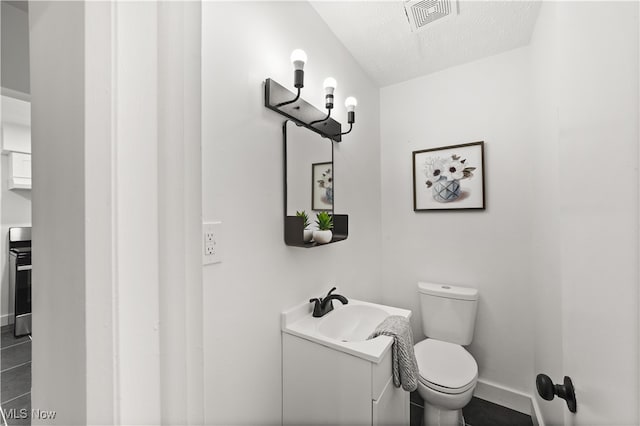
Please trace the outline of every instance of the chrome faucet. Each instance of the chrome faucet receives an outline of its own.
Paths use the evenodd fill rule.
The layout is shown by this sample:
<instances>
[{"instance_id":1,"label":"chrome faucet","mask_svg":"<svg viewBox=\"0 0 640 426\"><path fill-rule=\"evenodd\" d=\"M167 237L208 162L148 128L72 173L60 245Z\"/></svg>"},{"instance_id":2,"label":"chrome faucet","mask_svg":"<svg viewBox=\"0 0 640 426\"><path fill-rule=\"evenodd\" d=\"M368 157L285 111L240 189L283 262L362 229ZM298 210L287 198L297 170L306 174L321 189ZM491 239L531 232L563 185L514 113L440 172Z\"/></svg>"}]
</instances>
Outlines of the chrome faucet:
<instances>
[{"instance_id":1,"label":"chrome faucet","mask_svg":"<svg viewBox=\"0 0 640 426\"><path fill-rule=\"evenodd\" d=\"M310 299L309 303L314 303L313 317L321 317L333 310L333 305L332 300L335 299L339 300L343 304L348 304L348 299L342 295L332 294L332 293L337 287L333 287L327 294L324 298L316 298Z\"/></svg>"}]
</instances>

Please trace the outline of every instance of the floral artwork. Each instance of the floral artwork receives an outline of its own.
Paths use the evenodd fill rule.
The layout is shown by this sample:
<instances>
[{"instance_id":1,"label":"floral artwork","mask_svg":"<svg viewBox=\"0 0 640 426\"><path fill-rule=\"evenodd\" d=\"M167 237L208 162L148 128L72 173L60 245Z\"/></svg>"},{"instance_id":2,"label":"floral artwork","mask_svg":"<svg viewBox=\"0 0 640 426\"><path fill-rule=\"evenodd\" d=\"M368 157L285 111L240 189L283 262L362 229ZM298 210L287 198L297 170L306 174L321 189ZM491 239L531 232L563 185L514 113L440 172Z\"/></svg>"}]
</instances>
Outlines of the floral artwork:
<instances>
[{"instance_id":1,"label":"floral artwork","mask_svg":"<svg viewBox=\"0 0 640 426\"><path fill-rule=\"evenodd\" d=\"M413 152L414 206L414 211L433 210L472 209L484 209L484 181L483 158L484 142L475 142L474 143L437 148Z\"/></svg>"},{"instance_id":2,"label":"floral artwork","mask_svg":"<svg viewBox=\"0 0 640 426\"><path fill-rule=\"evenodd\" d=\"M454 201L460 197L460 180L473 177L473 172L476 168L465 165L466 160L453 153L450 158L430 157L426 158L423 172L426 176L425 184L428 188L432 188L432 193L434 200L444 203Z\"/></svg>"},{"instance_id":3,"label":"floral artwork","mask_svg":"<svg viewBox=\"0 0 640 426\"><path fill-rule=\"evenodd\" d=\"M333 210L333 187L332 162L327 162L325 163L316 163L312 164L312 210L319 211Z\"/></svg>"}]
</instances>

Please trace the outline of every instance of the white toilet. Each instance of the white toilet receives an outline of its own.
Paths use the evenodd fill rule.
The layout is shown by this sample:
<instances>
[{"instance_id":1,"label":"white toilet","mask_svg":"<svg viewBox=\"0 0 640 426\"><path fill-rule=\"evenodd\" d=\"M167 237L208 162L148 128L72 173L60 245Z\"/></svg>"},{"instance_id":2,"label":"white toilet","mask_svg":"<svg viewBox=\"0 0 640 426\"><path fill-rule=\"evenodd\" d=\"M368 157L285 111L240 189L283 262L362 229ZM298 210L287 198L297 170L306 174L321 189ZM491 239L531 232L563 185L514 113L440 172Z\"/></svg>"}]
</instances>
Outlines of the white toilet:
<instances>
[{"instance_id":1,"label":"white toilet","mask_svg":"<svg viewBox=\"0 0 640 426\"><path fill-rule=\"evenodd\" d=\"M478 370L476 361L463 346L471 343L473 336L477 309L478 293L477 289L439 284L419 282L418 285L421 308L423 333L428 338L414 345L415 354L419 370L418 392L424 400L423 426L455 426L464 425L462 410L470 401L477 382Z\"/></svg>"}]
</instances>

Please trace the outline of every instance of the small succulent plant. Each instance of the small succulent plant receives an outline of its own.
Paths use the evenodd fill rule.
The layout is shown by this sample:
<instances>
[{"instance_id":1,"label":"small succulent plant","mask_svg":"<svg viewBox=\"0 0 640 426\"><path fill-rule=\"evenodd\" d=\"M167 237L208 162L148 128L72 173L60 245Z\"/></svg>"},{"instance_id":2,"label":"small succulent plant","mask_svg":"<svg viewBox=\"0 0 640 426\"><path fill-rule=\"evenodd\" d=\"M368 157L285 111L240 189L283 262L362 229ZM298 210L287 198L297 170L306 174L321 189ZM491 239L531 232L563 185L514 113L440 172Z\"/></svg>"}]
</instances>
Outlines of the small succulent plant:
<instances>
[{"instance_id":1,"label":"small succulent plant","mask_svg":"<svg viewBox=\"0 0 640 426\"><path fill-rule=\"evenodd\" d=\"M304 229L307 229L308 228L310 224L308 218L308 216L305 210L301 211L296 211L296 217L301 217L303 220L303 225Z\"/></svg>"},{"instance_id":2,"label":"small succulent plant","mask_svg":"<svg viewBox=\"0 0 640 426\"><path fill-rule=\"evenodd\" d=\"M326 212L324 211L319 213L316 216L316 223L318 227L318 230L331 230L333 227L333 217Z\"/></svg>"}]
</instances>

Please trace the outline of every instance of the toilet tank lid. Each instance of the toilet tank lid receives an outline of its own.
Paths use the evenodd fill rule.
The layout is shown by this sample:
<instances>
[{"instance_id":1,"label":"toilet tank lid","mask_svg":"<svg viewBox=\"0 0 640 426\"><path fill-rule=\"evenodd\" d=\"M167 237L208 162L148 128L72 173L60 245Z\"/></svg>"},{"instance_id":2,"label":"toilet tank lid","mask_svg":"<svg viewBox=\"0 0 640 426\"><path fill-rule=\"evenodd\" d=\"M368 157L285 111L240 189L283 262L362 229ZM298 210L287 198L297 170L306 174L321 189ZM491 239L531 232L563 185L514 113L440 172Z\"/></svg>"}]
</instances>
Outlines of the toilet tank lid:
<instances>
[{"instance_id":1,"label":"toilet tank lid","mask_svg":"<svg viewBox=\"0 0 640 426\"><path fill-rule=\"evenodd\" d=\"M474 288L455 286L444 284L429 283L423 282L419 282L418 285L420 293L436 296L444 297L461 300L469 300L473 301L478 299L478 290Z\"/></svg>"}]
</instances>

